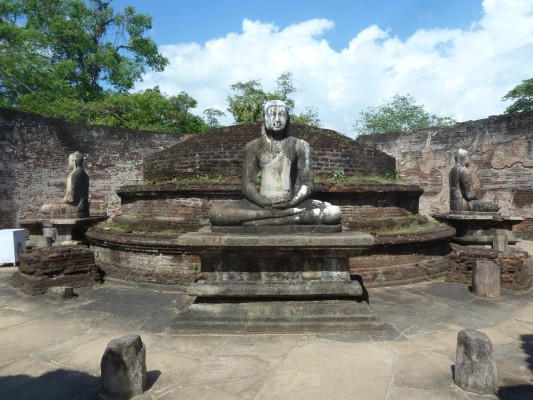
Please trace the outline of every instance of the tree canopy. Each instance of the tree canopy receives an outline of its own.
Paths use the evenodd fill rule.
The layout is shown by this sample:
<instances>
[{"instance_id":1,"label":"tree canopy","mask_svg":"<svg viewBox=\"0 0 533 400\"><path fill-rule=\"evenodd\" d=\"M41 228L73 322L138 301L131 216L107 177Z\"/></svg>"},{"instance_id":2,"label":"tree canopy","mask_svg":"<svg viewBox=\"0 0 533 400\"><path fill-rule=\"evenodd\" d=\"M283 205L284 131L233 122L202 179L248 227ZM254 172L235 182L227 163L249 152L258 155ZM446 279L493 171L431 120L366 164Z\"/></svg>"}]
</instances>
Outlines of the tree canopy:
<instances>
[{"instance_id":1,"label":"tree canopy","mask_svg":"<svg viewBox=\"0 0 533 400\"><path fill-rule=\"evenodd\" d=\"M167 59L158 52L156 44L147 34L151 28L151 16L137 13L133 7L127 7L121 12L115 12L110 5L112 0L1 0L0 9L0 105L74 122L127 127L133 129L167 132L181 132L196 133L206 131L209 127L202 118L191 114L189 110L196 107L197 101L184 92L172 97L161 93L158 87L135 93L129 92L147 70L162 71L168 63Z\"/></svg>"},{"instance_id":2,"label":"tree canopy","mask_svg":"<svg viewBox=\"0 0 533 400\"><path fill-rule=\"evenodd\" d=\"M200 133L210 129L201 117L191 114L189 110L196 107L197 102L186 93L182 92L176 96L168 96L160 92L159 87L154 88L135 93L119 93L94 102L85 103L83 107L73 109L80 114L76 119L88 124L99 124L111 126L120 126L133 129L162 132ZM65 119L73 119L66 117Z\"/></svg>"},{"instance_id":3,"label":"tree canopy","mask_svg":"<svg viewBox=\"0 0 533 400\"><path fill-rule=\"evenodd\" d=\"M145 34L151 29L151 16L136 13L133 7L127 7L120 13L114 11L110 5L111 1L93 0L86 2L79 0L3 0L0 5L0 105L54 117L64 117L71 120L95 108L98 101L108 105L157 95L155 91L148 91L129 98L127 93L148 69L161 72L168 63L167 59L158 53L156 43ZM169 103L191 106L191 101L183 103L172 98ZM108 116L117 114L110 110Z\"/></svg>"},{"instance_id":4,"label":"tree canopy","mask_svg":"<svg viewBox=\"0 0 533 400\"><path fill-rule=\"evenodd\" d=\"M144 34L151 28L151 16L136 13L133 7L126 7L122 13L116 13L110 5L110 1L90 0L89 5L81 0L3 0L0 6L0 68L2 72L1 93L3 103L15 105L25 96L36 98L44 95L49 98L74 98L84 102L101 98L105 86L121 93L130 90L148 68L161 72L168 63L167 59L158 53L156 43Z\"/></svg>"},{"instance_id":5,"label":"tree canopy","mask_svg":"<svg viewBox=\"0 0 533 400\"><path fill-rule=\"evenodd\" d=\"M360 118L354 125L352 129L357 135L366 134L372 134L390 132L405 132L417 128L425 128L433 126L442 126L451 125L456 122L451 116L438 116L427 112L422 105L417 105L415 99L409 95L395 95L380 106L374 107L370 107L360 112Z\"/></svg>"},{"instance_id":6,"label":"tree canopy","mask_svg":"<svg viewBox=\"0 0 533 400\"><path fill-rule=\"evenodd\" d=\"M228 110L233 116L237 124L244 123L263 121L262 111L265 101L277 99L284 101L291 111L295 105L294 101L290 96L298 91L297 87L295 86L293 76L291 72L284 72L277 77L276 82L277 88L272 92L265 92L259 80L252 80L245 82L238 82L230 86L232 93L227 96L228 105ZM307 107L305 112L295 115L291 115L291 122L306 124L313 126L320 126L320 120L318 116L318 111L316 107Z\"/></svg>"},{"instance_id":7,"label":"tree canopy","mask_svg":"<svg viewBox=\"0 0 533 400\"><path fill-rule=\"evenodd\" d=\"M507 93L501 100L504 101L514 100L513 104L512 104L506 108L506 113L512 113L533 110L533 78L521 81L523 82L518 85Z\"/></svg>"}]
</instances>

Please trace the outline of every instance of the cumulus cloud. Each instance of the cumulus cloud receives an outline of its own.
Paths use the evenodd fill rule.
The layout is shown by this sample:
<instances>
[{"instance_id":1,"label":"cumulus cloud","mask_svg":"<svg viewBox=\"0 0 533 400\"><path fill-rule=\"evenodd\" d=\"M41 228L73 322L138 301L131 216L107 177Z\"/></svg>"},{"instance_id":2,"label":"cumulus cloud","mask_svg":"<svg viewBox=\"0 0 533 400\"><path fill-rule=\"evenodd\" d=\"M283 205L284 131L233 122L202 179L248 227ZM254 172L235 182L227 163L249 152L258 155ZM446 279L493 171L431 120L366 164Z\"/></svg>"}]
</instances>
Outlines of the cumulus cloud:
<instances>
[{"instance_id":1,"label":"cumulus cloud","mask_svg":"<svg viewBox=\"0 0 533 400\"><path fill-rule=\"evenodd\" d=\"M352 136L351 128L357 119L361 110L378 105L395 94L410 94L431 113L454 116L459 121L482 118L502 113L507 104L501 102L501 97L523 80L530 78L533 61L533 3L529 0L485 0L483 4L484 14L480 20L474 21L466 30L447 28L418 30L405 40L398 39L391 30L373 25L355 34L345 48L339 51L333 50L322 36L334 27L334 20L314 19L281 28L273 24L244 19L241 30L204 43L183 43L161 46L160 50L171 62L164 72L147 74L138 89L159 85L162 91L172 95L184 91L198 101L198 115L206 108L216 108L226 112L227 104L226 98L232 83L259 78L266 91L274 90L276 78L283 72L290 71L300 92L295 94L297 113L309 106L316 106L324 127ZM221 122L227 124L234 122L228 112L228 117Z\"/></svg>"}]
</instances>

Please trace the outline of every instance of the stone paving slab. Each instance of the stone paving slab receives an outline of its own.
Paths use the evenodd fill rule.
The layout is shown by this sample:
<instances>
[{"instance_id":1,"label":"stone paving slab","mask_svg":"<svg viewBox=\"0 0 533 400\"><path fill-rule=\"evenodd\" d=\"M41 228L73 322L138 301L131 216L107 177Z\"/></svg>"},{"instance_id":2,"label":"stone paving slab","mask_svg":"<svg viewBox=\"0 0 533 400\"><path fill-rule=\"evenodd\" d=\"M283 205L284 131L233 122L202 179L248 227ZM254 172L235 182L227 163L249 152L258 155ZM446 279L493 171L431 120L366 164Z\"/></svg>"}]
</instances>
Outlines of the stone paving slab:
<instances>
[{"instance_id":1,"label":"stone paving slab","mask_svg":"<svg viewBox=\"0 0 533 400\"><path fill-rule=\"evenodd\" d=\"M147 348L147 366L150 389L137 399L252 399L256 400L275 399L368 399L411 400L424 399L463 400L500 399L504 400L533 399L533 290L520 293L503 290L499 299L478 299L471 294L466 286L439 282L429 282L400 287L371 289L370 305L375 313L392 328L387 336L358 335L329 333L281 335L171 335L169 327L176 315L190 303L190 296L167 287L129 284L113 281L92 288L76 289L78 297L61 303L50 302L44 296L28 297L7 286L6 281L16 268L0 267L0 399L96 399L99 391L100 361L108 341L130 333L139 333ZM453 384L452 368L454 364L457 333L464 328L475 328L484 332L492 339L498 370L498 396L481 396L462 391Z\"/></svg>"}]
</instances>

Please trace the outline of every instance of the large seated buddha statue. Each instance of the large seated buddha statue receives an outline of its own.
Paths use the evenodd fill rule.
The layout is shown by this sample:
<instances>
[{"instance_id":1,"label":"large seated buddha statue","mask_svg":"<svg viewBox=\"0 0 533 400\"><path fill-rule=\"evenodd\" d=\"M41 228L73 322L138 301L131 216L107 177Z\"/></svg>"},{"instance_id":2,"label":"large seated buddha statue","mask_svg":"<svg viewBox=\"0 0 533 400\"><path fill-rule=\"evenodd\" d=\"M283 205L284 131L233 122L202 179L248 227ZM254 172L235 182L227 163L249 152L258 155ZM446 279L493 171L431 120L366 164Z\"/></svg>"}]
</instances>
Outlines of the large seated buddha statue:
<instances>
[{"instance_id":1,"label":"large seated buddha statue","mask_svg":"<svg viewBox=\"0 0 533 400\"><path fill-rule=\"evenodd\" d=\"M454 153L455 163L449 174L450 198L450 210L453 211L497 212L500 208L498 204L490 202L483 202L478 199L473 189L471 173L468 168L470 161L469 152L464 149L459 149Z\"/></svg>"},{"instance_id":2,"label":"large seated buddha statue","mask_svg":"<svg viewBox=\"0 0 533 400\"><path fill-rule=\"evenodd\" d=\"M289 132L290 119L288 107L281 100L273 100L265 103L263 110L264 120L260 137L248 143L244 150L242 172L242 192L245 199L211 208L209 218L213 226L283 225L339 225L341 216L340 208L329 203L311 199L314 177L310 146L306 141L292 137ZM257 183L257 177L260 173L260 184Z\"/></svg>"},{"instance_id":3,"label":"large seated buddha statue","mask_svg":"<svg viewBox=\"0 0 533 400\"><path fill-rule=\"evenodd\" d=\"M41 213L51 217L68 218L89 218L89 178L83 167L84 156L79 152L75 152L70 155L68 160L68 164L71 171L67 178L65 195L62 200L62 203L56 204L49 204L41 206Z\"/></svg>"}]
</instances>

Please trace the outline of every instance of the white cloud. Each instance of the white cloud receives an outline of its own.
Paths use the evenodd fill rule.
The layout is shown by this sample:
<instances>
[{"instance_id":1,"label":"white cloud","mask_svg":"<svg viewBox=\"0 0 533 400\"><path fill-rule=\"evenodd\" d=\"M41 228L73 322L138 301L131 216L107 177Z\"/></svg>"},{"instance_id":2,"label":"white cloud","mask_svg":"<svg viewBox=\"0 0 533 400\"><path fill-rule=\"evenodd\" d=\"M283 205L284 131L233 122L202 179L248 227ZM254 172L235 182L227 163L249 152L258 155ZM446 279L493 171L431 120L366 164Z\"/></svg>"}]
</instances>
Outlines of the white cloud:
<instances>
[{"instance_id":1,"label":"white cloud","mask_svg":"<svg viewBox=\"0 0 533 400\"><path fill-rule=\"evenodd\" d=\"M260 80L265 90L273 90L276 78L284 71L292 72L296 84L302 91L295 95L297 113L309 106L316 106L324 126L352 136L351 126L357 119L360 111L370 106L376 106L395 94L410 94L430 112L442 115L453 115L458 121L483 118L503 112L507 104L500 101L507 91L525 79L531 78L531 66L533 62L533 3L529 0L484 0L484 14L481 20L473 21L469 30L451 29L419 30L405 40L399 40L394 33L373 25L356 34L342 51L334 51L322 37L329 30L333 29L335 22L324 19L315 19L292 25L282 29L275 25L244 19L241 32L232 33L204 44L190 43L161 46L160 51L172 62L163 73L147 74L138 89L159 85L163 93L174 94L185 91L198 101L198 115L206 108L217 108L226 112L227 104L226 99L230 86L237 81ZM228 112L224 123L231 124L233 120Z\"/></svg>"}]
</instances>

